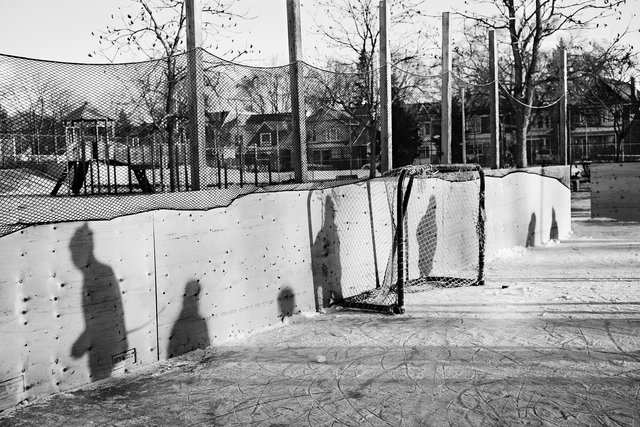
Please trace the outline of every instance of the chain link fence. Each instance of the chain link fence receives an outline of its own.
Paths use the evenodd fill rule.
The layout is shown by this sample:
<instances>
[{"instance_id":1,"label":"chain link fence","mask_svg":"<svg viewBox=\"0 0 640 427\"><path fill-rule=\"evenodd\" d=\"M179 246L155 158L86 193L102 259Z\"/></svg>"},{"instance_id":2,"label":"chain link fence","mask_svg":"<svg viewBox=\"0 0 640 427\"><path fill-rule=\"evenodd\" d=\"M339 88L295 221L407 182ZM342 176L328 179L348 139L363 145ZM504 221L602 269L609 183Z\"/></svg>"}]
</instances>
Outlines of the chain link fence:
<instances>
[{"instance_id":1,"label":"chain link fence","mask_svg":"<svg viewBox=\"0 0 640 427\"><path fill-rule=\"evenodd\" d=\"M348 188L348 198L341 192L333 192L328 203L332 226L345 227L339 220L346 217L349 230L359 229L352 242L340 243L341 251L349 251L351 243L358 248L358 256L342 258L347 261L357 258L357 264L345 270L357 273L350 277L341 277L337 304L347 307L397 313L403 311L405 293L421 291L425 289L484 285L485 219L485 187L483 169L476 164L459 165L423 165L402 167L385 173L383 177L368 181L366 188ZM356 204L352 201L366 198ZM336 247L335 239L330 247Z\"/></svg>"},{"instance_id":2,"label":"chain link fence","mask_svg":"<svg viewBox=\"0 0 640 427\"><path fill-rule=\"evenodd\" d=\"M393 167L396 168L412 164L437 164L442 162L443 156L441 138L441 93L442 77L440 67L428 70L405 65L392 67L392 131L394 143L393 152Z\"/></svg>"},{"instance_id":3,"label":"chain link fence","mask_svg":"<svg viewBox=\"0 0 640 427\"><path fill-rule=\"evenodd\" d=\"M369 177L372 151L379 152L378 95L378 71L370 67L355 71L337 65L335 71L323 70L303 63L269 68L251 67L228 62L202 51L203 77L197 91L204 101L204 115L198 124L204 131L205 170L200 173L200 193L192 193L192 139L189 118L188 54L139 63L94 65L41 61L0 54L0 236L32 224L77 220L101 219L154 209L210 208L229 204L234 197L267 186L273 190L290 188L294 180L294 119L291 106L291 67L299 66L303 137L308 180L332 185Z\"/></svg>"},{"instance_id":4,"label":"chain link fence","mask_svg":"<svg viewBox=\"0 0 640 427\"><path fill-rule=\"evenodd\" d=\"M108 219L112 215L155 209L212 208L230 203L229 195L243 194L268 185L270 189L289 188L295 182L299 127L302 145L300 158L306 181L335 185L380 175L379 70L371 64L334 64L331 71L300 63L277 67L251 67L226 61L200 50L204 75L196 88L204 106L199 122L199 148L194 150L193 124L190 120L190 95L187 68L190 53L139 63L115 64L70 64L0 55L0 235L34 224L87 219ZM441 103L442 67L427 68L420 64L403 63L392 66L392 102L393 166L447 163L442 150ZM451 163L476 163L488 168L491 164L489 81L484 73L461 70L450 74L452 98ZM623 140L615 134L615 117L604 117L607 109L595 108L589 113L582 104L569 105L569 158L573 160L631 160L640 157L640 151L633 132ZM560 163L560 123L556 81L537 88L527 137L527 163L548 165ZM503 168L515 165L518 125L514 112L521 106L510 94L508 82L500 82L499 149ZM295 118L292 109L292 76L298 76L300 114ZM633 111L629 110L627 128L634 129ZM193 195L196 186L207 195ZM145 195L133 200L129 195Z\"/></svg>"}]
</instances>

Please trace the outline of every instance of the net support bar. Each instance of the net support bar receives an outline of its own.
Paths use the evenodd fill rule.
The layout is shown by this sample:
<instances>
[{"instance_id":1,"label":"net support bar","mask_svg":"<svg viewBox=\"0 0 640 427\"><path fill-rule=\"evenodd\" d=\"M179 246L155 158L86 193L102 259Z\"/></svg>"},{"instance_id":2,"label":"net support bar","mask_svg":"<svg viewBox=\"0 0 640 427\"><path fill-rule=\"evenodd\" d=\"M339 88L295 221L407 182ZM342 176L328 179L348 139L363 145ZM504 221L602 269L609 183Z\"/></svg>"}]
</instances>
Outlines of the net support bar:
<instances>
[{"instance_id":1,"label":"net support bar","mask_svg":"<svg viewBox=\"0 0 640 427\"><path fill-rule=\"evenodd\" d=\"M403 190L404 186L404 182L407 177L407 170L403 170L400 175L398 182L397 201L398 220L397 241L398 248L397 265L397 306L392 310L396 313L404 313L404 296L406 284L405 238L404 227L407 211L408 203L414 178L414 174L409 174L409 179L406 192ZM468 280L464 281L467 286L484 286L485 229L485 176L481 166L477 164L449 164L447 165L432 165L431 168L439 172L449 172L474 171L478 173L480 182L478 205L477 232L479 237L478 242L478 274L476 280ZM425 281L448 282L453 282L457 279L446 277L427 277Z\"/></svg>"}]
</instances>

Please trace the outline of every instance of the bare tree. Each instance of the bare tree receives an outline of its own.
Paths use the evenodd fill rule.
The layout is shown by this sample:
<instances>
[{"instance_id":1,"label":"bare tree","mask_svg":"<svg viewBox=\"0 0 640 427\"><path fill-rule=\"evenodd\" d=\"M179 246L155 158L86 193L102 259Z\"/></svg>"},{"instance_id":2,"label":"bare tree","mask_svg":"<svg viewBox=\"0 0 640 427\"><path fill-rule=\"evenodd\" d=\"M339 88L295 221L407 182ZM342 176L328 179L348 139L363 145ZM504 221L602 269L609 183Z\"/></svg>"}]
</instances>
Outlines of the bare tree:
<instances>
[{"instance_id":1,"label":"bare tree","mask_svg":"<svg viewBox=\"0 0 640 427\"><path fill-rule=\"evenodd\" d=\"M553 36L563 31L581 30L603 25L603 19L619 13L620 6L624 4L626 0L575 0L571 1L555 0L483 0L476 3L476 9L482 12L462 11L456 12L484 29L490 28L508 33L509 59L502 62L503 74L501 78L507 81L502 87L510 103L514 114L516 129L516 151L515 155L516 167L527 167L527 132L534 104L538 98L537 90L543 65L543 44ZM610 43L619 43L622 33Z\"/></svg>"},{"instance_id":2,"label":"bare tree","mask_svg":"<svg viewBox=\"0 0 640 427\"><path fill-rule=\"evenodd\" d=\"M335 50L332 54L332 61L335 61L336 53L343 63L352 64L362 61L375 67L379 40L379 0L321 0L316 3L314 10L319 19L314 19L317 31ZM428 37L424 23L420 18L423 14L422 10L426 0L388 0L390 4L391 18L391 26L396 36L391 50L399 61L420 56L426 48L423 42ZM408 38L399 37L410 33L412 37Z\"/></svg>"},{"instance_id":3,"label":"bare tree","mask_svg":"<svg viewBox=\"0 0 640 427\"><path fill-rule=\"evenodd\" d=\"M26 72L18 79L8 82L0 87L0 96L3 100L3 105L8 111L12 112L13 130L32 135L31 143L29 148L33 154L40 154L40 139L43 134L54 135L61 130L64 118L71 110L73 95L65 86L64 80L53 70L50 75L37 75Z\"/></svg>"},{"instance_id":4,"label":"bare tree","mask_svg":"<svg viewBox=\"0 0 640 427\"><path fill-rule=\"evenodd\" d=\"M376 152L379 101L378 96L379 73L378 62L380 32L379 23L379 0L322 0L317 2L315 10L322 11L320 19L314 20L317 30L333 49L333 57L327 60L329 67L334 73L324 76L317 70L311 73L310 84L315 85L317 104L332 108L337 108L349 115L351 119L365 127L367 131L372 155ZM414 65L419 57L424 56L427 50L424 45L427 39L418 23L422 14L422 6L426 0L390 0L391 25L399 35L404 30L411 30L411 37L395 37L396 43L391 46L393 64L405 63Z\"/></svg>"},{"instance_id":5,"label":"bare tree","mask_svg":"<svg viewBox=\"0 0 640 427\"><path fill-rule=\"evenodd\" d=\"M631 128L631 121L640 111L640 103L632 86L631 78L634 70L638 63L638 55L623 46L616 45L604 46L598 43L582 42L572 43L571 50L577 53L571 56L569 75L570 90L574 104L581 109L585 122L595 119L591 111L606 112L612 123L615 134L615 162L620 161L622 143L628 138Z\"/></svg>"},{"instance_id":6,"label":"bare tree","mask_svg":"<svg viewBox=\"0 0 640 427\"><path fill-rule=\"evenodd\" d=\"M99 38L100 53L108 59L113 60L127 53L139 54L164 63L164 74L161 79L154 75L144 75L139 78L139 82L145 94L144 103L152 108L151 115L160 129L164 126L169 153L170 182L172 190L175 186L174 158L175 136L177 122L180 117L180 87L186 76L186 59L179 55L186 51L186 8L184 0L132 0L131 6L111 16L114 22L103 32L93 34ZM238 10L239 0L208 0L203 2L203 16L204 34L214 39L229 35L238 19L246 18L246 13ZM232 50L227 53L237 58L248 51L246 49ZM158 104L162 105L162 110L158 109Z\"/></svg>"},{"instance_id":7,"label":"bare tree","mask_svg":"<svg viewBox=\"0 0 640 427\"><path fill-rule=\"evenodd\" d=\"M186 13L184 0L131 0L131 5L126 8L119 8L118 12L111 15L112 24L107 26L106 31L91 33L99 40L99 49L88 56L101 55L111 62L129 54L150 59L160 59L174 56L186 50ZM230 39L234 34L234 29L238 21L248 17L248 12L240 8L241 0L202 0L204 46L231 58L236 58L248 52L246 48L226 49L221 41Z\"/></svg>"},{"instance_id":8,"label":"bare tree","mask_svg":"<svg viewBox=\"0 0 640 427\"><path fill-rule=\"evenodd\" d=\"M238 92L238 96L246 102L244 107L249 111L255 111L262 114L269 113L278 113L290 111L290 101L291 103L289 77L286 69L280 68L274 68L272 69L260 69L256 70L249 75L243 76L236 85Z\"/></svg>"}]
</instances>

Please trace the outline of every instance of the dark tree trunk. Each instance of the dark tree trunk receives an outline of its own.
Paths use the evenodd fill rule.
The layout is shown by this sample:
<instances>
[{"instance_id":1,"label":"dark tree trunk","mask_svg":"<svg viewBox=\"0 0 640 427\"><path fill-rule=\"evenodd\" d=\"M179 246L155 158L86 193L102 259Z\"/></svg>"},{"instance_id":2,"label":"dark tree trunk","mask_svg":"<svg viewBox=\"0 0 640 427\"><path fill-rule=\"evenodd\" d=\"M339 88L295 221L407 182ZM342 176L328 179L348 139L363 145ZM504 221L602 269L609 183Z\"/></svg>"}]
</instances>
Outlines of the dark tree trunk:
<instances>
[{"instance_id":1,"label":"dark tree trunk","mask_svg":"<svg viewBox=\"0 0 640 427\"><path fill-rule=\"evenodd\" d=\"M528 150L527 143L527 131L530 120L531 108L516 108L516 141L514 157L517 169L518 168L528 167L528 159L527 154Z\"/></svg>"},{"instance_id":2,"label":"dark tree trunk","mask_svg":"<svg viewBox=\"0 0 640 427\"><path fill-rule=\"evenodd\" d=\"M167 57L167 91L165 107L166 127L167 134L168 158L168 164L170 179L170 189L173 193L177 188L177 166L175 154L175 141L174 137L175 129L175 121L174 104L173 100L174 96L176 81L174 62L172 57Z\"/></svg>"}]
</instances>

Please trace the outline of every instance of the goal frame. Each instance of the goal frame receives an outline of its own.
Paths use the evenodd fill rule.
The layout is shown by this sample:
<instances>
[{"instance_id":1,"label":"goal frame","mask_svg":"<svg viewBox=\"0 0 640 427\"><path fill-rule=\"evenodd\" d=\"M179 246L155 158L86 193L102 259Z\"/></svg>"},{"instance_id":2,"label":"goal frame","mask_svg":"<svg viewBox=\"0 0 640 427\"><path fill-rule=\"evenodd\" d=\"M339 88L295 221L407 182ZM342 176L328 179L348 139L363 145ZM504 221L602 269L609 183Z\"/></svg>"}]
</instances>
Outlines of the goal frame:
<instances>
[{"instance_id":1,"label":"goal frame","mask_svg":"<svg viewBox=\"0 0 640 427\"><path fill-rule=\"evenodd\" d=\"M404 305L407 270L408 267L405 256L405 249L406 243L404 229L404 221L406 217L408 204L415 174L411 174L401 173L398 182L398 196L397 205L398 215L397 238L395 243L397 252L397 272L398 276L397 285L397 307L393 308L394 313L405 313ZM484 286L485 252L485 176L482 167L478 164L446 164L444 165L430 165L430 169L437 172L442 172L449 173L453 172L472 171L477 172L479 176L478 215L477 219L478 223L478 276L473 280L467 280L465 284L468 286ZM445 281L450 280L453 278L437 277L431 277L432 281ZM408 174L407 189L404 196L402 190Z\"/></svg>"},{"instance_id":2,"label":"goal frame","mask_svg":"<svg viewBox=\"0 0 640 427\"><path fill-rule=\"evenodd\" d=\"M341 307L383 312L390 314L405 314L405 289L407 284L408 268L405 250L406 245L405 220L407 216L407 210L415 177L420 166L413 168L409 167L401 168L397 182L396 201L397 222L395 234L392 244L392 261L394 251L397 255L397 280L395 284L396 304L384 305L345 300L337 302ZM426 283L430 280L442 282L458 280L467 286L479 286L484 285L485 254L485 176L482 167L477 164L439 164L435 165L423 165L431 172L441 172L445 173L460 172L477 172L479 181L477 228L478 238L478 275L473 279L460 279L441 277L426 277Z\"/></svg>"}]
</instances>

